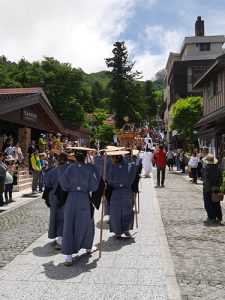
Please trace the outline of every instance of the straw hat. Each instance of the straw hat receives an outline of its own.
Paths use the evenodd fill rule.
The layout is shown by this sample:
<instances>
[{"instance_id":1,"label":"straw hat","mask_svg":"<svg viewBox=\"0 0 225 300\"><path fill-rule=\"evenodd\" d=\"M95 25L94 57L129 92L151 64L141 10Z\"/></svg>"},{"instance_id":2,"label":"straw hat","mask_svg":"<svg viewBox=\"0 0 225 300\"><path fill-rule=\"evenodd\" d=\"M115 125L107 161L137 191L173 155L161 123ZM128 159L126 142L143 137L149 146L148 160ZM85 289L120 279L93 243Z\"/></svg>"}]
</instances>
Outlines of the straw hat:
<instances>
[{"instance_id":1,"label":"straw hat","mask_svg":"<svg viewBox=\"0 0 225 300\"><path fill-rule=\"evenodd\" d=\"M207 156L202 159L204 163L205 162L207 164L217 164L218 160L215 158L214 157L212 154L208 154Z\"/></svg>"},{"instance_id":2,"label":"straw hat","mask_svg":"<svg viewBox=\"0 0 225 300\"><path fill-rule=\"evenodd\" d=\"M5 160L6 161L14 161L15 160L12 155L8 155Z\"/></svg>"},{"instance_id":3,"label":"straw hat","mask_svg":"<svg viewBox=\"0 0 225 300\"><path fill-rule=\"evenodd\" d=\"M76 159L74 155L72 154L67 154L67 159L70 161L76 161Z\"/></svg>"},{"instance_id":4,"label":"straw hat","mask_svg":"<svg viewBox=\"0 0 225 300\"><path fill-rule=\"evenodd\" d=\"M97 150L95 149L90 148L86 147L67 147L66 149L70 150L79 151L90 151L97 152Z\"/></svg>"},{"instance_id":5,"label":"straw hat","mask_svg":"<svg viewBox=\"0 0 225 300\"><path fill-rule=\"evenodd\" d=\"M137 156L139 152L139 150L135 149L132 150L132 155L135 156Z\"/></svg>"},{"instance_id":6,"label":"straw hat","mask_svg":"<svg viewBox=\"0 0 225 300\"><path fill-rule=\"evenodd\" d=\"M63 152L57 149L51 149L50 153L53 155L55 154L58 155L62 153Z\"/></svg>"},{"instance_id":7,"label":"straw hat","mask_svg":"<svg viewBox=\"0 0 225 300\"><path fill-rule=\"evenodd\" d=\"M112 151L108 152L110 151L106 152L108 156L116 156L129 154L129 151L124 150L121 150L117 151Z\"/></svg>"},{"instance_id":8,"label":"straw hat","mask_svg":"<svg viewBox=\"0 0 225 300\"><path fill-rule=\"evenodd\" d=\"M107 145L105 149L101 149L100 152L107 152L116 151L125 150L126 148L125 147L121 147L113 146L109 145L108 147Z\"/></svg>"}]
</instances>

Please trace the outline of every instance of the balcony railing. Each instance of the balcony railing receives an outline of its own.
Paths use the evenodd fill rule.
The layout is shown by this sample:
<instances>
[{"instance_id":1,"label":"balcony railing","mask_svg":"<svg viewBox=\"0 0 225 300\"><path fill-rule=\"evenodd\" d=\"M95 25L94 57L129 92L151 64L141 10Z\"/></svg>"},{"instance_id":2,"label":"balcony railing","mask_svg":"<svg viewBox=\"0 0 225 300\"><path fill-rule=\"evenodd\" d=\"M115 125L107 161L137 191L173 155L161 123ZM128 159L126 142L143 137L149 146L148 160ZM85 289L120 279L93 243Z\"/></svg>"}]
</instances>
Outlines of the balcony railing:
<instances>
[{"instance_id":1,"label":"balcony railing","mask_svg":"<svg viewBox=\"0 0 225 300\"><path fill-rule=\"evenodd\" d=\"M225 106L225 102L224 95L220 92L211 98L206 100L204 107L204 115L207 115L215 111L224 106Z\"/></svg>"}]
</instances>

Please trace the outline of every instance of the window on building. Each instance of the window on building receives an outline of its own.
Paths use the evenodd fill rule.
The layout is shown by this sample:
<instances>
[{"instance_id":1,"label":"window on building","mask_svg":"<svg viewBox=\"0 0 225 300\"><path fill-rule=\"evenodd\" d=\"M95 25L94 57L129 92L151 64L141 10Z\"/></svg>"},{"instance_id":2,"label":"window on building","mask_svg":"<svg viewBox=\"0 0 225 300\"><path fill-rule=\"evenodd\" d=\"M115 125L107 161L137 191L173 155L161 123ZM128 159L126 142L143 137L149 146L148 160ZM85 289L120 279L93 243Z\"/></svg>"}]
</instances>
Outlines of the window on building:
<instances>
[{"instance_id":1,"label":"window on building","mask_svg":"<svg viewBox=\"0 0 225 300\"><path fill-rule=\"evenodd\" d=\"M200 43L200 51L210 51L210 43Z\"/></svg>"},{"instance_id":2,"label":"window on building","mask_svg":"<svg viewBox=\"0 0 225 300\"><path fill-rule=\"evenodd\" d=\"M213 81L212 80L208 82L207 87L207 97L208 99L212 97L213 95Z\"/></svg>"},{"instance_id":3,"label":"window on building","mask_svg":"<svg viewBox=\"0 0 225 300\"><path fill-rule=\"evenodd\" d=\"M213 80L213 95L215 95L219 93L220 91L221 93L222 85L222 80L221 73L217 75Z\"/></svg>"},{"instance_id":4,"label":"window on building","mask_svg":"<svg viewBox=\"0 0 225 300\"><path fill-rule=\"evenodd\" d=\"M222 75L220 72L219 74L215 76L212 80L208 82L207 87L207 98L209 99L211 98L222 91Z\"/></svg>"},{"instance_id":5,"label":"window on building","mask_svg":"<svg viewBox=\"0 0 225 300\"><path fill-rule=\"evenodd\" d=\"M193 65L192 70L193 83L198 79L199 79L204 72L208 69L208 66L194 66Z\"/></svg>"}]
</instances>

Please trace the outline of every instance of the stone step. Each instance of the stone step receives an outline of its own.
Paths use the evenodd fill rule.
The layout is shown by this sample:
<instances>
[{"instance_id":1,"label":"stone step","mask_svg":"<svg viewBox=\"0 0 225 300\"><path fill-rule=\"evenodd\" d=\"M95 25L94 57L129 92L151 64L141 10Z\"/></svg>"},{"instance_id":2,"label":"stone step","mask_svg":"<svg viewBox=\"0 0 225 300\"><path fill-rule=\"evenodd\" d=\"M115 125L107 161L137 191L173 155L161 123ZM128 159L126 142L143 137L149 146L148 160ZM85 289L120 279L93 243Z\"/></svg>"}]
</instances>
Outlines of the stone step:
<instances>
[{"instance_id":1,"label":"stone step","mask_svg":"<svg viewBox=\"0 0 225 300\"><path fill-rule=\"evenodd\" d=\"M32 178L32 175L28 174L22 174L22 176L19 172L18 176L20 180L21 179Z\"/></svg>"},{"instance_id":2,"label":"stone step","mask_svg":"<svg viewBox=\"0 0 225 300\"><path fill-rule=\"evenodd\" d=\"M20 175L25 175L29 174L29 171L27 170L20 170L18 171Z\"/></svg>"},{"instance_id":3,"label":"stone step","mask_svg":"<svg viewBox=\"0 0 225 300\"><path fill-rule=\"evenodd\" d=\"M24 183L16 185L13 186L13 190L14 192L18 192L24 190L28 188L31 188L32 184L32 182L27 182L29 183Z\"/></svg>"},{"instance_id":4,"label":"stone step","mask_svg":"<svg viewBox=\"0 0 225 300\"><path fill-rule=\"evenodd\" d=\"M18 183L19 185L27 183L32 183L32 177L23 178L19 177Z\"/></svg>"}]
</instances>

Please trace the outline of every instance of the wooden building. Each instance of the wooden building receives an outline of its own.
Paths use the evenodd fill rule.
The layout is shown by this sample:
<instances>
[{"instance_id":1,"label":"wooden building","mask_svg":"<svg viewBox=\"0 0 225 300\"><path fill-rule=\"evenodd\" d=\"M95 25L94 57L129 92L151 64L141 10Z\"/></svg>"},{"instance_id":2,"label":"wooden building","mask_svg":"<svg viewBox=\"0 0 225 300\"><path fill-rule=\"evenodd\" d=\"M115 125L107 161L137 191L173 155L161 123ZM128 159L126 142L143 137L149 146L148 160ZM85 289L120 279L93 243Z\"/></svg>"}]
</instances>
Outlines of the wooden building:
<instances>
[{"instance_id":1,"label":"wooden building","mask_svg":"<svg viewBox=\"0 0 225 300\"><path fill-rule=\"evenodd\" d=\"M171 106L179 99L191 96L202 96L202 89L200 86L193 88L193 84L201 75L204 72L208 69L210 65L214 63L217 57L222 54L222 47L225 41L225 37L223 35L213 36L206 36L204 30L204 22L199 15L195 23L195 36L189 37L185 37L179 53L170 53L166 65L166 88L164 94L164 100L167 106L164 115L165 128L167 132L167 139L168 143L173 142L173 136L169 126L172 114Z\"/></svg>"},{"instance_id":2,"label":"wooden building","mask_svg":"<svg viewBox=\"0 0 225 300\"><path fill-rule=\"evenodd\" d=\"M216 59L216 60L200 78L194 83L194 88L199 88L200 86L203 90L203 118L196 123L194 127L198 133L200 145L204 146L205 145L209 147L210 152L217 156L221 161L224 156L224 146L225 124L225 54L223 54Z\"/></svg>"},{"instance_id":3,"label":"wooden building","mask_svg":"<svg viewBox=\"0 0 225 300\"><path fill-rule=\"evenodd\" d=\"M80 139L83 143L87 143L89 139L94 133L80 126L66 122L64 122L58 118L42 88L15 88L11 89L0 89L0 152L3 144L3 134L11 134L19 140L23 152L27 153L27 148L32 139L38 140L40 133L54 133L52 134L60 133L63 135L75 140Z\"/></svg>"}]
</instances>

